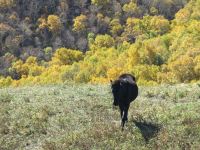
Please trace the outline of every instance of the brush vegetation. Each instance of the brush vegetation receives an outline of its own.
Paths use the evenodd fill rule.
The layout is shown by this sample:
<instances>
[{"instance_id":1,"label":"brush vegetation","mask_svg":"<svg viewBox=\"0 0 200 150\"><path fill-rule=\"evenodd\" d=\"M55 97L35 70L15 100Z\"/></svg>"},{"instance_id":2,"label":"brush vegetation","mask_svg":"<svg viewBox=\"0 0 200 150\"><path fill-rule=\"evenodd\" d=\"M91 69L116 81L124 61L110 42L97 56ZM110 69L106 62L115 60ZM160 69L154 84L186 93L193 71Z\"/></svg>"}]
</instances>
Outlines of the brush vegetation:
<instances>
[{"instance_id":1,"label":"brush vegetation","mask_svg":"<svg viewBox=\"0 0 200 150\"><path fill-rule=\"evenodd\" d=\"M200 137L200 105L199 101L200 95L200 88L198 84L181 84L174 86L170 85L166 85L146 87L140 87L140 91L139 96L131 105L129 113L129 121L126 125L125 129L122 133L120 125L120 115L118 109L112 109L112 96L110 86L106 85L92 85L88 84L78 85L73 84L69 85L61 84L63 85L54 85L26 87L10 88L0 89L0 150L25 149L39 149L43 150L66 149L146 149L200 149L199 145Z\"/></svg>"},{"instance_id":2,"label":"brush vegetation","mask_svg":"<svg viewBox=\"0 0 200 150\"><path fill-rule=\"evenodd\" d=\"M136 76L137 80L140 85L155 85L163 83L167 84L176 83L192 83L200 81L200 32L199 28L200 24L200 0L100 0L70 0L58 0L54 1L50 0L45 1L41 0L34 1L30 0L0 0L0 87L42 84L62 83L72 81L79 83L107 83L110 79L114 79L123 73L130 73Z\"/></svg>"}]
</instances>

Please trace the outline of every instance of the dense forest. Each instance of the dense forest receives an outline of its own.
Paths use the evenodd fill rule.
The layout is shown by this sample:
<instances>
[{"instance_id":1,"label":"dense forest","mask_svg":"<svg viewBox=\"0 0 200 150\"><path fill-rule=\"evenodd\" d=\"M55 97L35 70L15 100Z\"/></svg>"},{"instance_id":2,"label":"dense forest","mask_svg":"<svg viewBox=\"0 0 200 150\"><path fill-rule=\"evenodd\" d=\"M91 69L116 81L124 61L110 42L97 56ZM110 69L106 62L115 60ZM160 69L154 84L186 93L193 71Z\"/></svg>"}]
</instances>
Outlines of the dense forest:
<instances>
[{"instance_id":1,"label":"dense forest","mask_svg":"<svg viewBox=\"0 0 200 150\"><path fill-rule=\"evenodd\" d=\"M105 83L122 73L127 72L134 74L140 84L147 85L154 85L164 83L197 82L200 78L200 0L39 0L35 1L27 0L0 0L0 87L7 86L15 86L31 84L41 84L66 82L91 83Z\"/></svg>"}]
</instances>

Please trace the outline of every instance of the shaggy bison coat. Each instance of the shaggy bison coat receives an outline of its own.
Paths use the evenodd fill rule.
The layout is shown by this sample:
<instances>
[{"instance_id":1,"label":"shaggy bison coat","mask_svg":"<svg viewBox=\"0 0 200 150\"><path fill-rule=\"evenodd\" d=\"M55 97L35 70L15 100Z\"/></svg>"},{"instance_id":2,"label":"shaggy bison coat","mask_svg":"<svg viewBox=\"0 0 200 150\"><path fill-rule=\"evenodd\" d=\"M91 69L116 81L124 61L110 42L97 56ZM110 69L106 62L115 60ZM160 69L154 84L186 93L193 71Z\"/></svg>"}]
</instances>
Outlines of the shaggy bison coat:
<instances>
[{"instance_id":1,"label":"shaggy bison coat","mask_svg":"<svg viewBox=\"0 0 200 150\"><path fill-rule=\"evenodd\" d=\"M130 104L133 100L135 100L138 95L138 86L137 86L135 77L130 74L121 74L118 79L114 81L111 81L111 87L114 100L113 105L118 106L119 106L120 110L121 117L122 121L121 119L122 130L124 126L126 121L128 121L128 112Z\"/></svg>"}]
</instances>

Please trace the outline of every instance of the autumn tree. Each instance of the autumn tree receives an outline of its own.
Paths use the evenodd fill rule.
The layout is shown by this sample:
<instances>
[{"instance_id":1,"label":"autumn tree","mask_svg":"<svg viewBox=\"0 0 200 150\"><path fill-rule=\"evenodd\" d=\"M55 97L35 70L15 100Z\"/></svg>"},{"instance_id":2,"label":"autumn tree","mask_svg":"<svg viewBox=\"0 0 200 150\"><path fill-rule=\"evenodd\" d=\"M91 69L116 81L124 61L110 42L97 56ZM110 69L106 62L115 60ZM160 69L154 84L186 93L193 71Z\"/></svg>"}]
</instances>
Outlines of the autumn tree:
<instances>
[{"instance_id":1,"label":"autumn tree","mask_svg":"<svg viewBox=\"0 0 200 150\"><path fill-rule=\"evenodd\" d=\"M47 18L47 19L44 17L42 17L38 19L39 27L41 29L43 29L48 28L49 30L50 31L54 33L58 33L61 29L62 28L62 24L60 20L59 16L55 15L49 15Z\"/></svg>"},{"instance_id":2,"label":"autumn tree","mask_svg":"<svg viewBox=\"0 0 200 150\"><path fill-rule=\"evenodd\" d=\"M65 48L61 48L57 49L53 56L52 61L51 60L50 64L57 65L70 65L81 60L82 58L83 60L83 53L79 51L75 50L73 50Z\"/></svg>"},{"instance_id":3,"label":"autumn tree","mask_svg":"<svg viewBox=\"0 0 200 150\"><path fill-rule=\"evenodd\" d=\"M45 17L41 17L38 19L38 23L39 29L43 29L48 28L48 26L47 21Z\"/></svg>"},{"instance_id":4,"label":"autumn tree","mask_svg":"<svg viewBox=\"0 0 200 150\"><path fill-rule=\"evenodd\" d=\"M118 19L113 19L110 23L110 31L114 37L115 36L120 35L123 30L123 28L121 24L120 25L120 20Z\"/></svg>"},{"instance_id":5,"label":"autumn tree","mask_svg":"<svg viewBox=\"0 0 200 150\"><path fill-rule=\"evenodd\" d=\"M126 23L125 32L122 34L128 39L130 39L134 37L141 37L150 38L155 37L159 35L161 35L169 31L170 27L170 25L169 21L162 16L145 16L141 19L135 18L128 18Z\"/></svg>"},{"instance_id":6,"label":"autumn tree","mask_svg":"<svg viewBox=\"0 0 200 150\"><path fill-rule=\"evenodd\" d=\"M140 19L134 18L128 18L126 21L126 25L123 33L122 34L122 41L127 41L132 43L133 42L134 42L136 37L142 33L137 32L135 31L139 30L139 26L138 26Z\"/></svg>"},{"instance_id":7,"label":"autumn tree","mask_svg":"<svg viewBox=\"0 0 200 150\"><path fill-rule=\"evenodd\" d=\"M174 73L177 78L179 82L187 82L193 79L195 79L195 75L194 66L195 66L193 60L193 58L189 56L185 55L181 56L179 58L172 62L170 62L168 66L170 71Z\"/></svg>"},{"instance_id":8,"label":"autumn tree","mask_svg":"<svg viewBox=\"0 0 200 150\"><path fill-rule=\"evenodd\" d=\"M16 72L20 78L23 77L33 76L37 76L41 74L44 70L44 67L43 66L39 66L37 60L37 58L32 56L30 56L30 58L29 56L25 62L24 62L21 60L19 60L13 63L12 67L10 69L11 72Z\"/></svg>"},{"instance_id":9,"label":"autumn tree","mask_svg":"<svg viewBox=\"0 0 200 150\"><path fill-rule=\"evenodd\" d=\"M109 0L92 0L92 4L99 6L105 5L109 3L111 1Z\"/></svg>"},{"instance_id":10,"label":"autumn tree","mask_svg":"<svg viewBox=\"0 0 200 150\"><path fill-rule=\"evenodd\" d=\"M12 75L11 73L10 75L9 69L12 65L12 63L14 63L17 59L14 55L10 53L6 53L4 56L0 57L0 77L1 75L5 77L9 75L13 76Z\"/></svg>"},{"instance_id":11,"label":"autumn tree","mask_svg":"<svg viewBox=\"0 0 200 150\"><path fill-rule=\"evenodd\" d=\"M200 54L196 56L194 60L195 68L194 66L194 70L198 81L200 78Z\"/></svg>"},{"instance_id":12,"label":"autumn tree","mask_svg":"<svg viewBox=\"0 0 200 150\"><path fill-rule=\"evenodd\" d=\"M187 23L185 22L189 21L191 14L191 12L187 9L180 9L182 10L178 10L180 11L176 13L175 18L175 22L179 24L183 23Z\"/></svg>"},{"instance_id":13,"label":"autumn tree","mask_svg":"<svg viewBox=\"0 0 200 150\"><path fill-rule=\"evenodd\" d=\"M47 23L50 30L51 31L53 32L57 32L61 30L62 26L62 24L60 20L59 16L55 15L49 15L47 19Z\"/></svg>"},{"instance_id":14,"label":"autumn tree","mask_svg":"<svg viewBox=\"0 0 200 150\"><path fill-rule=\"evenodd\" d=\"M123 11L126 12L128 18L129 17L131 16L132 18L133 16L138 17L140 16L141 12L140 8L138 7L136 3L132 0L131 1L123 6Z\"/></svg>"},{"instance_id":15,"label":"autumn tree","mask_svg":"<svg viewBox=\"0 0 200 150\"><path fill-rule=\"evenodd\" d=\"M81 15L76 17L74 20L73 31L78 32L82 32L86 30L87 24L87 16L82 14Z\"/></svg>"},{"instance_id":16,"label":"autumn tree","mask_svg":"<svg viewBox=\"0 0 200 150\"><path fill-rule=\"evenodd\" d=\"M167 41L165 41L167 37L163 38L160 37L154 38L144 41L142 45L139 49L140 57L141 57L140 60L142 63L158 65L159 66L167 62L171 54L171 53L168 48L165 42Z\"/></svg>"},{"instance_id":17,"label":"autumn tree","mask_svg":"<svg viewBox=\"0 0 200 150\"><path fill-rule=\"evenodd\" d=\"M109 26L110 24L111 18L102 14L103 13L98 13L96 17L97 17L97 28L99 32L99 33L104 34L105 34L109 31L108 28L109 30Z\"/></svg>"},{"instance_id":18,"label":"autumn tree","mask_svg":"<svg viewBox=\"0 0 200 150\"><path fill-rule=\"evenodd\" d=\"M0 0L0 9L3 8L8 8L14 6L15 2L15 0Z\"/></svg>"},{"instance_id":19,"label":"autumn tree","mask_svg":"<svg viewBox=\"0 0 200 150\"><path fill-rule=\"evenodd\" d=\"M8 35L15 31L14 28L13 28L9 25L4 23L0 23L0 50L3 49L4 45L6 45L5 41L6 39L4 38L8 36L6 35ZM0 51L0 57L2 55L2 51Z\"/></svg>"},{"instance_id":20,"label":"autumn tree","mask_svg":"<svg viewBox=\"0 0 200 150\"><path fill-rule=\"evenodd\" d=\"M96 48L99 48L106 47L106 48L114 46L114 39L109 35L97 35L94 42L93 46Z\"/></svg>"}]
</instances>

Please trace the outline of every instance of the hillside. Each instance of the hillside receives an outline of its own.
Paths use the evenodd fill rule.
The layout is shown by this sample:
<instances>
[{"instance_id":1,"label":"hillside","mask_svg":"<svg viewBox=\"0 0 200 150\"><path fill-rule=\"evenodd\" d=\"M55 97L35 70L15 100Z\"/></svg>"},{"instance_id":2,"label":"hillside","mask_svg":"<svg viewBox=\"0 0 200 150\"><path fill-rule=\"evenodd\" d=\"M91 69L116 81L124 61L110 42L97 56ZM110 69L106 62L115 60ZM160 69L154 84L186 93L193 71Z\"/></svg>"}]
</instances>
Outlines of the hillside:
<instances>
[{"instance_id":1,"label":"hillside","mask_svg":"<svg viewBox=\"0 0 200 150\"><path fill-rule=\"evenodd\" d=\"M120 114L118 110L112 108L112 97L109 85L62 85L53 86L40 86L0 89L0 150L23 149L29 149L34 150L38 149L47 150L60 149L58 150L71 149L81 149L85 150L92 149L145 149L143 150L152 149L194 149L196 150L200 148L199 142L200 140L200 120L199 85L195 84L191 85L182 84L174 86L169 85L154 87L140 87L140 92L139 96L131 105L129 113L129 121L122 133L120 123Z\"/></svg>"},{"instance_id":2,"label":"hillside","mask_svg":"<svg viewBox=\"0 0 200 150\"><path fill-rule=\"evenodd\" d=\"M64 0L44 1L40 0L36 1L25 0L0 0L0 86L17 86L31 84L61 83L65 82L92 83L107 83L110 79L114 79L121 73L128 72L135 75L140 85L155 85L163 83L169 83L198 82L200 78L200 38L199 36L200 0L194 0L189 1L183 0L164 0L160 1L154 0L100 0L82 0L72 1Z\"/></svg>"},{"instance_id":3,"label":"hillside","mask_svg":"<svg viewBox=\"0 0 200 150\"><path fill-rule=\"evenodd\" d=\"M176 12L183 7L188 2L185 0L178 0L170 1L166 0L160 1L152 0L148 1L144 0L140 1L134 0L87 0L39 0L35 1L27 0L0 0L1 27L0 30L5 33L1 34L1 43L0 47L1 51L11 51L17 56L23 55L24 52L20 52L24 49L26 51L35 51L31 53L39 57L39 51L47 47L53 47L53 49L64 47L75 49L79 49L84 51L88 49L88 40L87 38L89 33L100 34L112 34L110 27L113 24L119 24L120 26L124 26L127 18L132 17L140 18L146 14L161 15L168 19L173 19ZM119 32L123 32L123 28L122 30ZM122 33L118 33L119 36Z\"/></svg>"}]
</instances>

